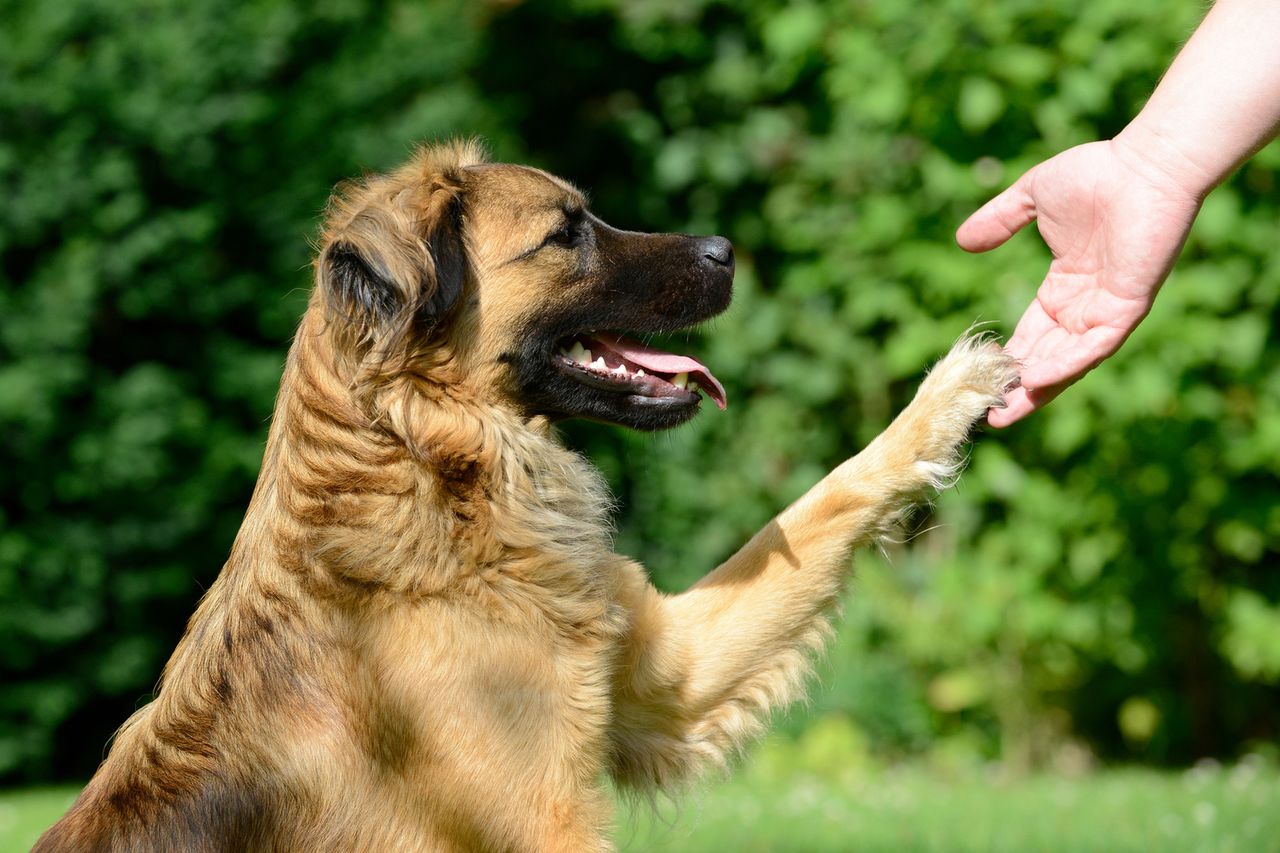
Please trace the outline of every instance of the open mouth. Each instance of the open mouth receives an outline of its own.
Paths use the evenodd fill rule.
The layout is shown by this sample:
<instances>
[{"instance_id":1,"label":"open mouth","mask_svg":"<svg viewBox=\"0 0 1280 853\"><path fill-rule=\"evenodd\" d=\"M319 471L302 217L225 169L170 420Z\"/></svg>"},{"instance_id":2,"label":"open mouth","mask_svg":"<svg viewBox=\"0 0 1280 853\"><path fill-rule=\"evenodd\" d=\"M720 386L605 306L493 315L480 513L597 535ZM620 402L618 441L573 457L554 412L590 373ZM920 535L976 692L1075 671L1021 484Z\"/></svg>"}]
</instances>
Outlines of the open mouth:
<instances>
[{"instance_id":1,"label":"open mouth","mask_svg":"<svg viewBox=\"0 0 1280 853\"><path fill-rule=\"evenodd\" d=\"M591 332L562 339L552 357L553 363L570 377L587 386L628 395L638 403L649 402L660 404L696 404L704 392L723 411L727 402L724 388L707 367L691 357L665 352L620 335L606 332Z\"/></svg>"}]
</instances>

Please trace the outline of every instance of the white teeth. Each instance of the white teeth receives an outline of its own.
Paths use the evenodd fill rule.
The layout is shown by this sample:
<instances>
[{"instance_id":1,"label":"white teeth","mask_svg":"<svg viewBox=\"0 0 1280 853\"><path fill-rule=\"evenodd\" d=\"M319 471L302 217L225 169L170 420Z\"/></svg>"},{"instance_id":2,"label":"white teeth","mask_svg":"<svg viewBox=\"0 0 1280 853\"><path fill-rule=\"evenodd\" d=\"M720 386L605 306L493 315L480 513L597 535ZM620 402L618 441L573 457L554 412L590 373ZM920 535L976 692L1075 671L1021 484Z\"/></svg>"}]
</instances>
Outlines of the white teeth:
<instances>
[{"instance_id":1,"label":"white teeth","mask_svg":"<svg viewBox=\"0 0 1280 853\"><path fill-rule=\"evenodd\" d=\"M570 357L577 363L581 365L587 365L590 361L590 352L579 342L575 341L573 346L569 353Z\"/></svg>"},{"instance_id":2,"label":"white teeth","mask_svg":"<svg viewBox=\"0 0 1280 853\"><path fill-rule=\"evenodd\" d=\"M610 372L616 374L625 375L628 373L627 369L624 365L620 364Z\"/></svg>"},{"instance_id":3,"label":"white teeth","mask_svg":"<svg viewBox=\"0 0 1280 853\"><path fill-rule=\"evenodd\" d=\"M671 384L681 389L685 389L688 382L688 372L683 372L678 374L670 380Z\"/></svg>"},{"instance_id":4,"label":"white teeth","mask_svg":"<svg viewBox=\"0 0 1280 853\"><path fill-rule=\"evenodd\" d=\"M590 365L591 368L604 371L608 370L607 366L602 356L597 358Z\"/></svg>"},{"instance_id":5,"label":"white teeth","mask_svg":"<svg viewBox=\"0 0 1280 853\"><path fill-rule=\"evenodd\" d=\"M638 377L642 377L646 375L643 369L637 369L636 373L634 374Z\"/></svg>"},{"instance_id":6,"label":"white teeth","mask_svg":"<svg viewBox=\"0 0 1280 853\"><path fill-rule=\"evenodd\" d=\"M693 392L700 390L699 384L695 381L689 381L688 385L686 390Z\"/></svg>"}]
</instances>

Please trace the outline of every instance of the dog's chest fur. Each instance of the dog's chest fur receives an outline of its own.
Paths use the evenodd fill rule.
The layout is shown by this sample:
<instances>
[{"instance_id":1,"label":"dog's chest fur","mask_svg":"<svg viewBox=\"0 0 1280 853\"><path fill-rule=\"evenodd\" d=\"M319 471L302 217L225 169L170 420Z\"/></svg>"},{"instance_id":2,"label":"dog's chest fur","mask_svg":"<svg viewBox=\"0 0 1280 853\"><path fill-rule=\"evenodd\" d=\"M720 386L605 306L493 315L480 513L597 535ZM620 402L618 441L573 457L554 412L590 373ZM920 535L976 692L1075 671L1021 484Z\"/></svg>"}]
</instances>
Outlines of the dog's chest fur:
<instances>
[{"instance_id":1,"label":"dog's chest fur","mask_svg":"<svg viewBox=\"0 0 1280 853\"><path fill-rule=\"evenodd\" d=\"M495 815L511 815L515 830L517 811L505 791L554 792L551 799L526 806L549 814L561 809L568 824L592 823L580 812L606 809L595 789L606 764L613 678L628 617L616 599L627 561L613 552L607 518L611 503L597 472L583 459L536 431L510 428L492 440L484 462L483 500L478 511L463 494L438 493L455 521L445 537L434 533L436 546L449 552L428 557L430 566L450 565L455 573L449 583L391 606L369 631L358 671L375 681L347 714L363 720L362 760L372 768L374 785L400 806L397 815L423 815L425 824L454 838L467 838L469 825L491 827ZM441 812L442 802L468 805Z\"/></svg>"}]
</instances>

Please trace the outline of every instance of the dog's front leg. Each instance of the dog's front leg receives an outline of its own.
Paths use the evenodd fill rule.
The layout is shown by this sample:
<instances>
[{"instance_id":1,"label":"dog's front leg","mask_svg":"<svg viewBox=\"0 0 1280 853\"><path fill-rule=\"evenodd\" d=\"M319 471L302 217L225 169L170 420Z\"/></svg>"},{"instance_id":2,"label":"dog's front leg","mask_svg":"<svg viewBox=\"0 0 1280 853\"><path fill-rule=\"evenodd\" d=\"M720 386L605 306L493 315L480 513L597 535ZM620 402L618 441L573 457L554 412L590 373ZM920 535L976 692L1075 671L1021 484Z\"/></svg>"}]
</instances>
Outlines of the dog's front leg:
<instances>
[{"instance_id":1,"label":"dog's front leg","mask_svg":"<svg viewBox=\"0 0 1280 853\"><path fill-rule=\"evenodd\" d=\"M1016 364L993 343L970 337L959 342L925 379L913 401L873 443L835 470L759 532L740 551L682 595L663 596L651 586L638 566L630 567L626 596L633 613L633 628L619 677L614 736L614 774L619 781L636 787L660 786L690 775L706 765L717 765L760 728L769 711L799 696L811 653L820 648L828 631L827 615L839 597L852 550L883 535L911 502L947 484L957 471L965 438L973 424L1002 399L1002 392L1017 378Z\"/></svg>"}]
</instances>

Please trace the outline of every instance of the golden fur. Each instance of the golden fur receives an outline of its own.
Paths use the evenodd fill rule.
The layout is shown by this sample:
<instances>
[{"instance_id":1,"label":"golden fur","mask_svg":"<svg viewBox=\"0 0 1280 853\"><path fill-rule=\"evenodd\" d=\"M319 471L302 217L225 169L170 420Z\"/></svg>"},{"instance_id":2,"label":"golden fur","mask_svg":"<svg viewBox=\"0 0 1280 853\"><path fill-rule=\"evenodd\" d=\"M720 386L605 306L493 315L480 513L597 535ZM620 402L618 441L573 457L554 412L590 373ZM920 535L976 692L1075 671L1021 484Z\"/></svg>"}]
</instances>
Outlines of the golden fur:
<instances>
[{"instance_id":1,"label":"golden fur","mask_svg":"<svg viewBox=\"0 0 1280 853\"><path fill-rule=\"evenodd\" d=\"M996 345L965 339L927 377L913 403L863 452L840 466L688 592L670 597L654 590L641 566L612 550L607 489L587 461L559 444L549 419L522 406L505 354L538 309L574 297L564 257L530 255L558 206L584 203L572 186L534 169L486 163L473 144L426 147L398 172L341 188L328 213L313 294L288 357L258 483L233 551L166 667L158 697L123 725L105 762L68 815L45 835L36 850L370 850L607 850L611 814L602 776L639 790L674 786L724 762L762 728L772 710L800 697L810 655L822 646L853 549L883 535L905 506L951 478L966 434L1017 373ZM391 289L368 288L368 270Z\"/></svg>"}]
</instances>

